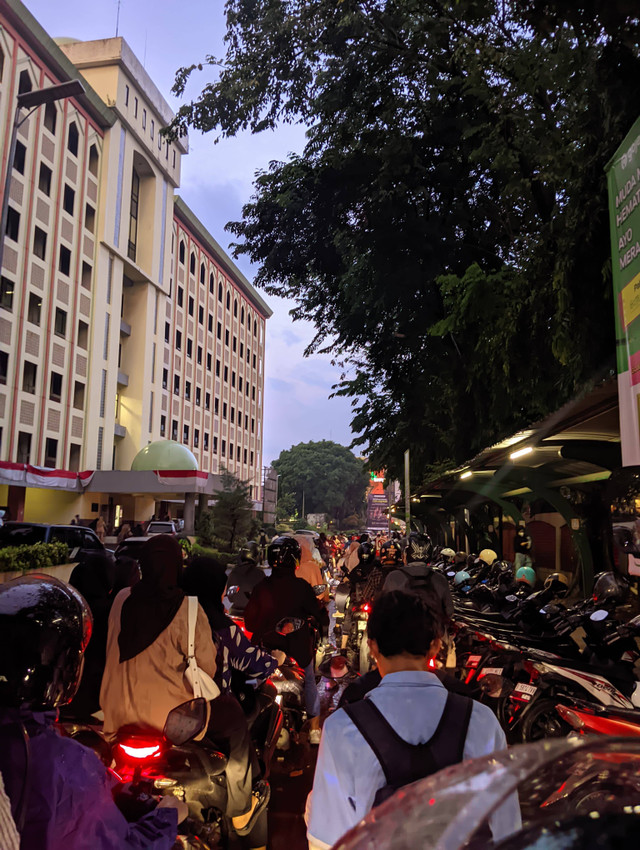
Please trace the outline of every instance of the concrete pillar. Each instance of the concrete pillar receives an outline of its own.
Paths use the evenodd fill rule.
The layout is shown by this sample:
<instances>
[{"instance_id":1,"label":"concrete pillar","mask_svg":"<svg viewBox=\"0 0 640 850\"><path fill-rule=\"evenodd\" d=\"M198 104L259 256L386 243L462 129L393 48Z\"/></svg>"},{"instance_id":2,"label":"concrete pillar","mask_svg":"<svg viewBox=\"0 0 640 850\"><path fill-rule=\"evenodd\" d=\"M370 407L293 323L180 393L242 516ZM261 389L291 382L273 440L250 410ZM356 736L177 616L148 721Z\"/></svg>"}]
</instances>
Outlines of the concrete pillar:
<instances>
[{"instance_id":1,"label":"concrete pillar","mask_svg":"<svg viewBox=\"0 0 640 850\"><path fill-rule=\"evenodd\" d=\"M202 511L208 509L208 495L201 492L198 496L198 504L196 516L199 520Z\"/></svg>"},{"instance_id":2,"label":"concrete pillar","mask_svg":"<svg viewBox=\"0 0 640 850\"><path fill-rule=\"evenodd\" d=\"M195 533L195 493L185 493L184 514L184 534L192 537Z\"/></svg>"}]
</instances>

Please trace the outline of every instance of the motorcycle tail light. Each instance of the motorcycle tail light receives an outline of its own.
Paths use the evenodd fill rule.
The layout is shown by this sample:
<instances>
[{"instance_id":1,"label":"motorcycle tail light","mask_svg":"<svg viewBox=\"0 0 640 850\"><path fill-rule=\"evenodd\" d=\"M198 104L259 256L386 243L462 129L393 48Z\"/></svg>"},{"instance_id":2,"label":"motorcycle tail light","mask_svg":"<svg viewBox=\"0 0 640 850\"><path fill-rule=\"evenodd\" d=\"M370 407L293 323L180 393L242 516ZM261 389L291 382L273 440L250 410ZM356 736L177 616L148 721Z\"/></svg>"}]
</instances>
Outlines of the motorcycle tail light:
<instances>
[{"instance_id":1,"label":"motorcycle tail light","mask_svg":"<svg viewBox=\"0 0 640 850\"><path fill-rule=\"evenodd\" d=\"M427 665L429 669L436 669L437 667L436 659L431 657L428 661L428 665Z\"/></svg>"},{"instance_id":2,"label":"motorcycle tail light","mask_svg":"<svg viewBox=\"0 0 640 850\"><path fill-rule=\"evenodd\" d=\"M556 710L562 719L575 729L580 731L584 729L585 725L584 721L580 715L566 706L560 704L556 706Z\"/></svg>"},{"instance_id":3,"label":"motorcycle tail light","mask_svg":"<svg viewBox=\"0 0 640 850\"><path fill-rule=\"evenodd\" d=\"M367 614L371 611L371 604L367 602L362 607L362 611Z\"/></svg>"},{"instance_id":4,"label":"motorcycle tail light","mask_svg":"<svg viewBox=\"0 0 640 850\"><path fill-rule=\"evenodd\" d=\"M140 761L158 757L161 753L162 749L161 745L158 741L128 740L130 741L118 743L118 748L128 759L133 760Z\"/></svg>"}]
</instances>

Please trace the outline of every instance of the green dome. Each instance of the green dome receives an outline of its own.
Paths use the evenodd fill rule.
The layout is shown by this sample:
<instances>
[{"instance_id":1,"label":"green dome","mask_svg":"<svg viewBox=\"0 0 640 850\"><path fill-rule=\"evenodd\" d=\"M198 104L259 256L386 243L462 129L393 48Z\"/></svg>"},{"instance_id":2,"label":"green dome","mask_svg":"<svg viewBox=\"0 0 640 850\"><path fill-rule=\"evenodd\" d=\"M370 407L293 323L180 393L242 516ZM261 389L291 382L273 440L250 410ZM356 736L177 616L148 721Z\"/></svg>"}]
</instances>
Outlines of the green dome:
<instances>
[{"instance_id":1,"label":"green dome","mask_svg":"<svg viewBox=\"0 0 640 850\"><path fill-rule=\"evenodd\" d=\"M198 464L197 459L187 447L175 441L169 440L160 440L149 444L140 451L133 460L131 467L132 471L159 470L198 470Z\"/></svg>"}]
</instances>

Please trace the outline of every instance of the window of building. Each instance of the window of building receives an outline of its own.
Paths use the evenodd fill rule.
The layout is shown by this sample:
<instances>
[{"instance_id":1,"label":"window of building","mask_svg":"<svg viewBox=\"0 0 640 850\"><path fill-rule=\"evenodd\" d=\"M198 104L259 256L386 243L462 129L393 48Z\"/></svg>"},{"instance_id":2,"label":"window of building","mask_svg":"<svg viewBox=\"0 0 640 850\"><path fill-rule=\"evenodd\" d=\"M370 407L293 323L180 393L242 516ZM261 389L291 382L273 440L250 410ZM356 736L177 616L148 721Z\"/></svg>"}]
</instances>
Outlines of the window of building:
<instances>
[{"instance_id":1,"label":"window of building","mask_svg":"<svg viewBox=\"0 0 640 850\"><path fill-rule=\"evenodd\" d=\"M79 381L75 381L74 386L73 408L81 410L85 409L84 408L85 392L85 384Z\"/></svg>"},{"instance_id":2,"label":"window of building","mask_svg":"<svg viewBox=\"0 0 640 850\"><path fill-rule=\"evenodd\" d=\"M198 322L200 325L204 324L204 308L203 306L199 306L198 315Z\"/></svg>"},{"instance_id":3,"label":"window of building","mask_svg":"<svg viewBox=\"0 0 640 850\"><path fill-rule=\"evenodd\" d=\"M216 359L216 369L215 371L216 377L220 377L221 365L221 361L218 359Z\"/></svg>"},{"instance_id":4,"label":"window of building","mask_svg":"<svg viewBox=\"0 0 640 850\"><path fill-rule=\"evenodd\" d=\"M216 453L217 453L218 447L218 440L217 436L214 436L213 439L213 452Z\"/></svg>"},{"instance_id":5,"label":"window of building","mask_svg":"<svg viewBox=\"0 0 640 850\"><path fill-rule=\"evenodd\" d=\"M183 426L183 443L188 444L189 440L189 425L185 424Z\"/></svg>"},{"instance_id":6,"label":"window of building","mask_svg":"<svg viewBox=\"0 0 640 850\"><path fill-rule=\"evenodd\" d=\"M176 420L172 420L172 432L171 439L175 441L179 440L178 439L178 423Z\"/></svg>"},{"instance_id":7,"label":"window of building","mask_svg":"<svg viewBox=\"0 0 640 850\"><path fill-rule=\"evenodd\" d=\"M243 461L245 465L247 462L247 450L246 447L243 451Z\"/></svg>"},{"instance_id":8,"label":"window of building","mask_svg":"<svg viewBox=\"0 0 640 850\"><path fill-rule=\"evenodd\" d=\"M60 308L56 308L55 312L54 329L55 334L63 337L66 336L67 316L67 312Z\"/></svg>"},{"instance_id":9,"label":"window of building","mask_svg":"<svg viewBox=\"0 0 640 850\"><path fill-rule=\"evenodd\" d=\"M95 231L95 210L93 206L89 204L86 204L85 211L85 227L89 232L94 233Z\"/></svg>"},{"instance_id":10,"label":"window of building","mask_svg":"<svg viewBox=\"0 0 640 850\"><path fill-rule=\"evenodd\" d=\"M214 415L218 415L219 413L219 398L217 397L215 398L214 399Z\"/></svg>"},{"instance_id":11,"label":"window of building","mask_svg":"<svg viewBox=\"0 0 640 850\"><path fill-rule=\"evenodd\" d=\"M180 390L180 379L179 375L174 375L174 394L179 394Z\"/></svg>"},{"instance_id":12,"label":"window of building","mask_svg":"<svg viewBox=\"0 0 640 850\"><path fill-rule=\"evenodd\" d=\"M160 133L158 133L158 150L160 151L162 147L162 137Z\"/></svg>"},{"instance_id":13,"label":"window of building","mask_svg":"<svg viewBox=\"0 0 640 850\"><path fill-rule=\"evenodd\" d=\"M246 359L247 363L250 363L250 351L249 347L247 347L246 352Z\"/></svg>"},{"instance_id":14,"label":"window of building","mask_svg":"<svg viewBox=\"0 0 640 850\"><path fill-rule=\"evenodd\" d=\"M242 325L244 324L245 314L244 307L242 307L241 310L241 314L240 321Z\"/></svg>"},{"instance_id":15,"label":"window of building","mask_svg":"<svg viewBox=\"0 0 640 850\"><path fill-rule=\"evenodd\" d=\"M208 451L209 445L209 434L208 432L204 432L203 437L203 445L204 451Z\"/></svg>"},{"instance_id":16,"label":"window of building","mask_svg":"<svg viewBox=\"0 0 640 850\"><path fill-rule=\"evenodd\" d=\"M234 425L235 419L235 409L232 405L230 408L230 423Z\"/></svg>"},{"instance_id":17,"label":"window of building","mask_svg":"<svg viewBox=\"0 0 640 850\"><path fill-rule=\"evenodd\" d=\"M37 368L36 364L29 361L24 361L23 372L22 388L24 392L34 394L35 390L37 374Z\"/></svg>"},{"instance_id":18,"label":"window of building","mask_svg":"<svg viewBox=\"0 0 640 850\"><path fill-rule=\"evenodd\" d=\"M210 410L210 401L211 395L210 397L210 392L206 392L205 395L205 409L206 411Z\"/></svg>"},{"instance_id":19,"label":"window of building","mask_svg":"<svg viewBox=\"0 0 640 850\"><path fill-rule=\"evenodd\" d=\"M69 215L73 216L74 212L75 196L75 191L67 184L65 184L63 195L63 208Z\"/></svg>"},{"instance_id":20,"label":"window of building","mask_svg":"<svg viewBox=\"0 0 640 850\"><path fill-rule=\"evenodd\" d=\"M206 367L208 371L211 371L212 365L212 354L207 352L207 356Z\"/></svg>"},{"instance_id":21,"label":"window of building","mask_svg":"<svg viewBox=\"0 0 640 850\"><path fill-rule=\"evenodd\" d=\"M137 118L138 116L138 105L139 107L138 98L134 97L134 117Z\"/></svg>"},{"instance_id":22,"label":"window of building","mask_svg":"<svg viewBox=\"0 0 640 850\"><path fill-rule=\"evenodd\" d=\"M253 466L254 464L254 453L255 452L251 451L250 456L250 465Z\"/></svg>"},{"instance_id":23,"label":"window of building","mask_svg":"<svg viewBox=\"0 0 640 850\"><path fill-rule=\"evenodd\" d=\"M214 291L214 277L213 273L210 273L209 280L209 291L212 295Z\"/></svg>"},{"instance_id":24,"label":"window of building","mask_svg":"<svg viewBox=\"0 0 640 850\"><path fill-rule=\"evenodd\" d=\"M125 85L125 106L129 106L130 89L128 85Z\"/></svg>"},{"instance_id":25,"label":"window of building","mask_svg":"<svg viewBox=\"0 0 640 850\"><path fill-rule=\"evenodd\" d=\"M89 151L89 163L88 167L91 174L96 177L98 176L99 156L97 147L95 144L91 144Z\"/></svg>"},{"instance_id":26,"label":"window of building","mask_svg":"<svg viewBox=\"0 0 640 850\"><path fill-rule=\"evenodd\" d=\"M232 460L233 460L234 454L234 447L233 443L229 442L229 459Z\"/></svg>"},{"instance_id":27,"label":"window of building","mask_svg":"<svg viewBox=\"0 0 640 850\"><path fill-rule=\"evenodd\" d=\"M19 432L18 435L17 449L16 462L21 463L28 464L30 461L31 443L32 435L26 432Z\"/></svg>"},{"instance_id":28,"label":"window of building","mask_svg":"<svg viewBox=\"0 0 640 850\"><path fill-rule=\"evenodd\" d=\"M222 326L221 322L218 322L217 325L217 338L220 339L222 338Z\"/></svg>"},{"instance_id":29,"label":"window of building","mask_svg":"<svg viewBox=\"0 0 640 850\"><path fill-rule=\"evenodd\" d=\"M249 415L245 414L244 419L244 429L246 430L248 427L248 416Z\"/></svg>"},{"instance_id":30,"label":"window of building","mask_svg":"<svg viewBox=\"0 0 640 850\"><path fill-rule=\"evenodd\" d=\"M194 275L195 275L196 267L196 257L195 252L191 252L190 257L190 273Z\"/></svg>"},{"instance_id":31,"label":"window of building","mask_svg":"<svg viewBox=\"0 0 640 850\"><path fill-rule=\"evenodd\" d=\"M170 343L170 324L169 322L165 322L165 331L164 338L166 343Z\"/></svg>"},{"instance_id":32,"label":"window of building","mask_svg":"<svg viewBox=\"0 0 640 850\"><path fill-rule=\"evenodd\" d=\"M203 351L202 346L198 346L197 349L197 364L200 365L202 364L202 359Z\"/></svg>"},{"instance_id":33,"label":"window of building","mask_svg":"<svg viewBox=\"0 0 640 850\"><path fill-rule=\"evenodd\" d=\"M167 415L161 414L160 421L160 437L164 437L166 433L166 416Z\"/></svg>"},{"instance_id":34,"label":"window of building","mask_svg":"<svg viewBox=\"0 0 640 850\"><path fill-rule=\"evenodd\" d=\"M234 299L234 304L233 313L235 318L237 318L238 314L238 303L237 299Z\"/></svg>"},{"instance_id":35,"label":"window of building","mask_svg":"<svg viewBox=\"0 0 640 850\"><path fill-rule=\"evenodd\" d=\"M226 419L227 417L228 406L226 402L223 402L223 410L222 415L223 419Z\"/></svg>"},{"instance_id":36,"label":"window of building","mask_svg":"<svg viewBox=\"0 0 640 850\"><path fill-rule=\"evenodd\" d=\"M71 122L68 129L67 148L72 155L77 156L78 152L79 135L78 128L75 122Z\"/></svg>"},{"instance_id":37,"label":"window of building","mask_svg":"<svg viewBox=\"0 0 640 850\"><path fill-rule=\"evenodd\" d=\"M19 237L20 217L20 213L9 205L7 212L7 221L5 231L7 238L17 242Z\"/></svg>"},{"instance_id":38,"label":"window of building","mask_svg":"<svg viewBox=\"0 0 640 850\"><path fill-rule=\"evenodd\" d=\"M88 335L89 329L88 324L81 320L78 321L77 338L77 343L78 347L86 350L88 347Z\"/></svg>"},{"instance_id":39,"label":"window of building","mask_svg":"<svg viewBox=\"0 0 640 850\"><path fill-rule=\"evenodd\" d=\"M194 428L194 440L193 444L196 449L199 445L199 429Z\"/></svg>"},{"instance_id":40,"label":"window of building","mask_svg":"<svg viewBox=\"0 0 640 850\"><path fill-rule=\"evenodd\" d=\"M237 337L234 335L232 342L232 351L235 352L236 352L237 348Z\"/></svg>"},{"instance_id":41,"label":"window of building","mask_svg":"<svg viewBox=\"0 0 640 850\"><path fill-rule=\"evenodd\" d=\"M15 283L4 276L0 276L0 307L10 311L12 310L13 294Z\"/></svg>"},{"instance_id":42,"label":"window of building","mask_svg":"<svg viewBox=\"0 0 640 850\"><path fill-rule=\"evenodd\" d=\"M249 395L249 385L248 380L245 384L245 394L247 397L248 399Z\"/></svg>"},{"instance_id":43,"label":"window of building","mask_svg":"<svg viewBox=\"0 0 640 850\"><path fill-rule=\"evenodd\" d=\"M177 350L179 351L181 350L182 338L182 332L178 330L176 332L176 341L175 345Z\"/></svg>"},{"instance_id":44,"label":"window of building","mask_svg":"<svg viewBox=\"0 0 640 850\"><path fill-rule=\"evenodd\" d=\"M176 152L174 148L172 156L172 163L174 170L176 166Z\"/></svg>"},{"instance_id":45,"label":"window of building","mask_svg":"<svg viewBox=\"0 0 640 850\"><path fill-rule=\"evenodd\" d=\"M146 109L143 108L142 113L142 130L146 130L147 117L147 113Z\"/></svg>"},{"instance_id":46,"label":"window of building","mask_svg":"<svg viewBox=\"0 0 640 850\"><path fill-rule=\"evenodd\" d=\"M55 135L57 119L57 110L54 102L50 102L46 104L44 112L44 127L53 135Z\"/></svg>"},{"instance_id":47,"label":"window of building","mask_svg":"<svg viewBox=\"0 0 640 850\"><path fill-rule=\"evenodd\" d=\"M38 187L45 195L49 196L51 189L52 172L50 168L42 162L40 165Z\"/></svg>"},{"instance_id":48,"label":"window of building","mask_svg":"<svg viewBox=\"0 0 640 850\"><path fill-rule=\"evenodd\" d=\"M192 358L192 352L193 342L191 338L187 338L186 343L186 354L188 358Z\"/></svg>"},{"instance_id":49,"label":"window of building","mask_svg":"<svg viewBox=\"0 0 640 850\"><path fill-rule=\"evenodd\" d=\"M256 367L256 356L254 353L252 360L252 366L254 370Z\"/></svg>"},{"instance_id":50,"label":"window of building","mask_svg":"<svg viewBox=\"0 0 640 850\"><path fill-rule=\"evenodd\" d=\"M235 371L232 371L231 374L231 382L232 388L235 388L236 384L236 375Z\"/></svg>"},{"instance_id":51,"label":"window of building","mask_svg":"<svg viewBox=\"0 0 640 850\"><path fill-rule=\"evenodd\" d=\"M201 262L200 271L200 283L203 284L205 283L206 271L205 264Z\"/></svg>"},{"instance_id":52,"label":"window of building","mask_svg":"<svg viewBox=\"0 0 640 850\"><path fill-rule=\"evenodd\" d=\"M244 350L244 346L242 342L240 342L239 353L239 357L242 358L243 356Z\"/></svg>"},{"instance_id":53,"label":"window of building","mask_svg":"<svg viewBox=\"0 0 640 850\"><path fill-rule=\"evenodd\" d=\"M19 80L18 93L20 94L29 92L32 90L33 86L29 72L27 70L23 70L19 76Z\"/></svg>"},{"instance_id":54,"label":"window of building","mask_svg":"<svg viewBox=\"0 0 640 850\"><path fill-rule=\"evenodd\" d=\"M242 376L238 376L238 388L240 393L242 392L243 384L243 380Z\"/></svg>"},{"instance_id":55,"label":"window of building","mask_svg":"<svg viewBox=\"0 0 640 850\"><path fill-rule=\"evenodd\" d=\"M226 454L226 441L223 439L221 442L221 455L224 457Z\"/></svg>"},{"instance_id":56,"label":"window of building","mask_svg":"<svg viewBox=\"0 0 640 850\"><path fill-rule=\"evenodd\" d=\"M226 300L226 309L229 310L230 310L231 299L230 298L230 293L231 292L227 291Z\"/></svg>"},{"instance_id":57,"label":"window of building","mask_svg":"<svg viewBox=\"0 0 640 850\"><path fill-rule=\"evenodd\" d=\"M229 346L230 338L230 333L228 329L225 329L225 346Z\"/></svg>"},{"instance_id":58,"label":"window of building","mask_svg":"<svg viewBox=\"0 0 640 850\"><path fill-rule=\"evenodd\" d=\"M182 307L183 305L183 301L184 291L183 287L179 286L177 288L177 302L178 306Z\"/></svg>"},{"instance_id":59,"label":"window of building","mask_svg":"<svg viewBox=\"0 0 640 850\"><path fill-rule=\"evenodd\" d=\"M34 255L43 260L45 259L47 238L47 234L37 226L34 227L33 250Z\"/></svg>"},{"instance_id":60,"label":"window of building","mask_svg":"<svg viewBox=\"0 0 640 850\"><path fill-rule=\"evenodd\" d=\"M212 334L213 328L213 315L209 313L208 318L208 332Z\"/></svg>"},{"instance_id":61,"label":"window of building","mask_svg":"<svg viewBox=\"0 0 640 850\"><path fill-rule=\"evenodd\" d=\"M0 384L6 385L7 381L8 367L8 362L9 356L7 352L0 352Z\"/></svg>"},{"instance_id":62,"label":"window of building","mask_svg":"<svg viewBox=\"0 0 640 850\"><path fill-rule=\"evenodd\" d=\"M184 241L181 240L179 244L179 263L184 266L185 260L185 245Z\"/></svg>"},{"instance_id":63,"label":"window of building","mask_svg":"<svg viewBox=\"0 0 640 850\"><path fill-rule=\"evenodd\" d=\"M228 382L228 365L227 367L225 364L224 369L223 379L225 383Z\"/></svg>"},{"instance_id":64,"label":"window of building","mask_svg":"<svg viewBox=\"0 0 640 850\"><path fill-rule=\"evenodd\" d=\"M188 303L188 312L190 316L194 316L194 298L191 296L189 296Z\"/></svg>"},{"instance_id":65,"label":"window of building","mask_svg":"<svg viewBox=\"0 0 640 850\"><path fill-rule=\"evenodd\" d=\"M253 331L253 335L256 336L257 334L257 322L254 318Z\"/></svg>"},{"instance_id":66,"label":"window of building","mask_svg":"<svg viewBox=\"0 0 640 850\"><path fill-rule=\"evenodd\" d=\"M223 288L222 283L219 283L218 288L218 301L221 302L223 301Z\"/></svg>"},{"instance_id":67,"label":"window of building","mask_svg":"<svg viewBox=\"0 0 640 850\"><path fill-rule=\"evenodd\" d=\"M68 469L71 471L79 471L80 467L81 448L80 445L71 443L69 449L69 454Z\"/></svg>"},{"instance_id":68,"label":"window of building","mask_svg":"<svg viewBox=\"0 0 640 850\"><path fill-rule=\"evenodd\" d=\"M255 420L253 417L251 420L251 433L254 433L255 431Z\"/></svg>"},{"instance_id":69,"label":"window of building","mask_svg":"<svg viewBox=\"0 0 640 850\"><path fill-rule=\"evenodd\" d=\"M201 389L200 387L196 387L195 394L195 404L198 406L202 405L201 404Z\"/></svg>"},{"instance_id":70,"label":"window of building","mask_svg":"<svg viewBox=\"0 0 640 850\"><path fill-rule=\"evenodd\" d=\"M139 207L140 179L135 167L132 171L131 198L129 224L128 249L128 257L135 262L136 258L138 223Z\"/></svg>"},{"instance_id":71,"label":"window of building","mask_svg":"<svg viewBox=\"0 0 640 850\"><path fill-rule=\"evenodd\" d=\"M163 368L162 377L162 387L163 389L167 389L168 385L168 370L167 368Z\"/></svg>"},{"instance_id":72,"label":"window of building","mask_svg":"<svg viewBox=\"0 0 640 850\"><path fill-rule=\"evenodd\" d=\"M251 396L253 401L255 401L256 394L255 391L255 387L254 385L251 389Z\"/></svg>"},{"instance_id":73,"label":"window of building","mask_svg":"<svg viewBox=\"0 0 640 850\"><path fill-rule=\"evenodd\" d=\"M61 274L68 275L70 274L71 264L71 252L68 248L63 245L60 246L58 268Z\"/></svg>"},{"instance_id":74,"label":"window of building","mask_svg":"<svg viewBox=\"0 0 640 850\"><path fill-rule=\"evenodd\" d=\"M152 141L154 139L155 129L155 123L153 119L151 120L150 129L150 137Z\"/></svg>"},{"instance_id":75,"label":"window of building","mask_svg":"<svg viewBox=\"0 0 640 850\"><path fill-rule=\"evenodd\" d=\"M185 383L185 396L186 400L190 400L191 398L191 382L187 380Z\"/></svg>"},{"instance_id":76,"label":"window of building","mask_svg":"<svg viewBox=\"0 0 640 850\"><path fill-rule=\"evenodd\" d=\"M26 153L26 146L19 141L17 141L13 164L14 169L21 174L24 174L25 167Z\"/></svg>"}]
</instances>

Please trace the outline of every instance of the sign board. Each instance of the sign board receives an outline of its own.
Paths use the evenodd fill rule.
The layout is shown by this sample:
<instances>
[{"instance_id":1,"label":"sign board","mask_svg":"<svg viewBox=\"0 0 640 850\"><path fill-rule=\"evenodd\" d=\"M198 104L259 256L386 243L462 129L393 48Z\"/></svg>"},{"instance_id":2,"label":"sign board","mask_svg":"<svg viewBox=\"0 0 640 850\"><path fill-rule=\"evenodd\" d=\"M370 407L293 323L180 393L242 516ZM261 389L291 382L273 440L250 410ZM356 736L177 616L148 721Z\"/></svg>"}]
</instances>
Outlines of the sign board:
<instances>
[{"instance_id":1,"label":"sign board","mask_svg":"<svg viewBox=\"0 0 640 850\"><path fill-rule=\"evenodd\" d=\"M607 167L615 315L619 405L622 460L624 466L640 464L640 117L635 123Z\"/></svg>"}]
</instances>

